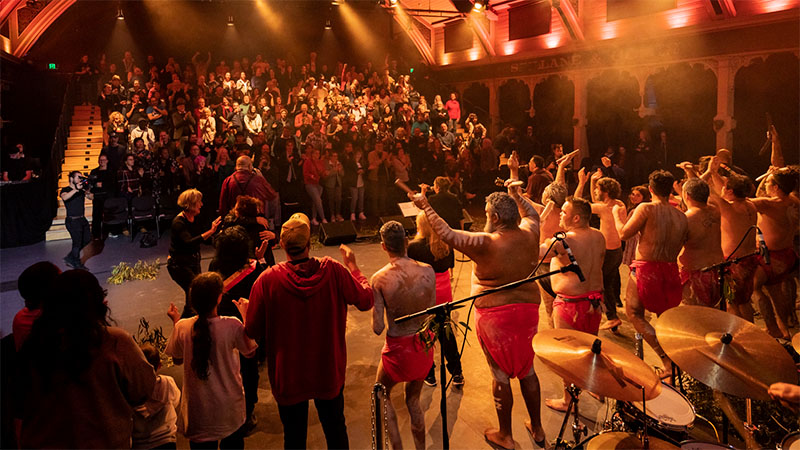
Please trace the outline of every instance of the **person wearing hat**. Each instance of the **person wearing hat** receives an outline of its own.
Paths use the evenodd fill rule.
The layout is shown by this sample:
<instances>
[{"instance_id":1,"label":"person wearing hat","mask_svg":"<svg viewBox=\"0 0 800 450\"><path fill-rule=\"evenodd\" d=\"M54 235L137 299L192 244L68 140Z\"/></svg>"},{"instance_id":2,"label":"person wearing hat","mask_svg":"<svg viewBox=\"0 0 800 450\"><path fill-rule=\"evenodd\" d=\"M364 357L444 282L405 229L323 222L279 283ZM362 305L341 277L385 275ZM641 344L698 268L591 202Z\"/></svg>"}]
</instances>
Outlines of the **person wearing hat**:
<instances>
[{"instance_id":1,"label":"person wearing hat","mask_svg":"<svg viewBox=\"0 0 800 450\"><path fill-rule=\"evenodd\" d=\"M280 243L286 254L287 260L267 269L257 280L250 294L245 330L252 339L264 339L269 379L283 425L285 448L306 448L309 399L313 399L325 434L328 448L350 448L345 421L343 392L346 364L346 348L345 335L348 306L353 305L361 311L371 310L374 302L372 288L357 266L354 253L345 245L340 246L343 264L329 257L318 258L310 256L310 221L305 214L295 213L282 225Z\"/></svg>"},{"instance_id":2,"label":"person wearing hat","mask_svg":"<svg viewBox=\"0 0 800 450\"><path fill-rule=\"evenodd\" d=\"M119 133L112 131L108 133L108 144L102 149L101 153L104 153L108 159L108 166L111 171L115 173L120 167L123 162L123 156L127 153L127 149L124 145L120 144L121 139Z\"/></svg>"},{"instance_id":3,"label":"person wearing hat","mask_svg":"<svg viewBox=\"0 0 800 450\"><path fill-rule=\"evenodd\" d=\"M172 129L173 127L172 138L173 140L178 141L178 149L184 149L184 148L189 136L193 135L196 124L196 121L192 113L186 109L185 99L179 98L176 101L176 110L171 115Z\"/></svg>"}]
</instances>

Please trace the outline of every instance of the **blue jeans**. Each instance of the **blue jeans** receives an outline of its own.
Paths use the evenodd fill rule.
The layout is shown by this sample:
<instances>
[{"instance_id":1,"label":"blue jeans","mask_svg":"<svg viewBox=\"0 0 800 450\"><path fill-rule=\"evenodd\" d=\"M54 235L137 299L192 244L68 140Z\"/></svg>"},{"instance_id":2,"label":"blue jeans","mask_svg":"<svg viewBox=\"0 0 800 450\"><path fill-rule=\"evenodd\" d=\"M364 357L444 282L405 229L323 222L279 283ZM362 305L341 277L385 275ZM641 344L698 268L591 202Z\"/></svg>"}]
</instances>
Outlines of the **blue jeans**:
<instances>
[{"instance_id":1,"label":"blue jeans","mask_svg":"<svg viewBox=\"0 0 800 450\"><path fill-rule=\"evenodd\" d=\"M364 207L365 187L363 186L361 187L350 187L351 200L350 207L351 214L359 214L364 212Z\"/></svg>"},{"instance_id":2,"label":"blue jeans","mask_svg":"<svg viewBox=\"0 0 800 450\"><path fill-rule=\"evenodd\" d=\"M317 184L306 184L305 186L308 194L311 199L312 203L311 215L310 219L313 220L318 216L321 220L325 220L323 203L321 198L323 189L321 185Z\"/></svg>"}]
</instances>

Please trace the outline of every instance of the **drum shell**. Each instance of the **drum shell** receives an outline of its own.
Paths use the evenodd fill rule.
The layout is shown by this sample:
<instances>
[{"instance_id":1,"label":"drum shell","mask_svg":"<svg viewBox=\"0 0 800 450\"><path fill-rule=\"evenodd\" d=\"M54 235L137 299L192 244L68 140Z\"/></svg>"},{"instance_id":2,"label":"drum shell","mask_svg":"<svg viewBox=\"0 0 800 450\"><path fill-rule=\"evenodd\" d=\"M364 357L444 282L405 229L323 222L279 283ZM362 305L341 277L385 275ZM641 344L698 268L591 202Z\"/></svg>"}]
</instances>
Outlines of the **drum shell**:
<instances>
[{"instance_id":1,"label":"drum shell","mask_svg":"<svg viewBox=\"0 0 800 450\"><path fill-rule=\"evenodd\" d=\"M800 448L800 431L795 431L785 436L781 442L777 447L778 450L795 450Z\"/></svg>"},{"instance_id":2,"label":"drum shell","mask_svg":"<svg viewBox=\"0 0 800 450\"><path fill-rule=\"evenodd\" d=\"M643 428L644 420L647 420L648 434L676 443L684 441L689 439L689 432L693 428L695 411L688 399L672 386L662 383L662 394L654 399L647 402L648 408L652 412L654 405L663 402L679 402L678 406L691 411L692 420L688 423L678 424L646 415L641 408L630 402L617 402L617 411L628 429L636 433Z\"/></svg>"}]
</instances>

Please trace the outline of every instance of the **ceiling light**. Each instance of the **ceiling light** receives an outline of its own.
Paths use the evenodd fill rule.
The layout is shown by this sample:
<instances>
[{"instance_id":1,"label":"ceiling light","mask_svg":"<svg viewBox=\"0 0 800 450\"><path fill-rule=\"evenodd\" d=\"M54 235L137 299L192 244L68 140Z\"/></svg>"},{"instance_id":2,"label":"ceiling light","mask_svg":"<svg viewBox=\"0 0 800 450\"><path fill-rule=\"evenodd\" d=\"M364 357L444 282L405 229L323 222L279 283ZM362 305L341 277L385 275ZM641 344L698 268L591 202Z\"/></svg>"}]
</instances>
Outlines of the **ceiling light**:
<instances>
[{"instance_id":1,"label":"ceiling light","mask_svg":"<svg viewBox=\"0 0 800 450\"><path fill-rule=\"evenodd\" d=\"M473 7L473 11L477 12L481 12L484 8L484 0L475 0Z\"/></svg>"},{"instance_id":2,"label":"ceiling light","mask_svg":"<svg viewBox=\"0 0 800 450\"><path fill-rule=\"evenodd\" d=\"M229 15L227 21L227 26L229 27L233 27L234 25L234 19L233 15Z\"/></svg>"},{"instance_id":3,"label":"ceiling light","mask_svg":"<svg viewBox=\"0 0 800 450\"><path fill-rule=\"evenodd\" d=\"M389 0L389 3L391 7L396 7L398 2L398 0Z\"/></svg>"},{"instance_id":4,"label":"ceiling light","mask_svg":"<svg viewBox=\"0 0 800 450\"><path fill-rule=\"evenodd\" d=\"M117 9L119 10L118 11L117 16L116 16L118 20L124 20L124 16L121 7Z\"/></svg>"},{"instance_id":5,"label":"ceiling light","mask_svg":"<svg viewBox=\"0 0 800 450\"><path fill-rule=\"evenodd\" d=\"M331 5L334 6L338 6L340 5L340 1L338 0L332 0Z\"/></svg>"},{"instance_id":6,"label":"ceiling light","mask_svg":"<svg viewBox=\"0 0 800 450\"><path fill-rule=\"evenodd\" d=\"M332 28L331 21L330 19L326 19L325 24L325 30L330 30Z\"/></svg>"}]
</instances>

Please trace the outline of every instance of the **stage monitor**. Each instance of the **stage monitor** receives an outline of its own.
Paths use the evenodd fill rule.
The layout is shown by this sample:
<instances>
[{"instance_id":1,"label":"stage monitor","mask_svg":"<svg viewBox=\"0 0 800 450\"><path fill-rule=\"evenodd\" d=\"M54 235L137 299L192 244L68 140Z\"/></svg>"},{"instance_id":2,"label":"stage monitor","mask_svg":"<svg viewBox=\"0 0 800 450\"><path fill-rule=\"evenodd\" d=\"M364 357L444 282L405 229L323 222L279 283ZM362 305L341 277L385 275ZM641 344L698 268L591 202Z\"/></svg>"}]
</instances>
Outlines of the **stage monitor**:
<instances>
[{"instance_id":1,"label":"stage monitor","mask_svg":"<svg viewBox=\"0 0 800 450\"><path fill-rule=\"evenodd\" d=\"M548 0L542 0L520 6L510 8L508 14L509 40L514 40L528 38L548 34L551 30L551 2Z\"/></svg>"}]
</instances>

